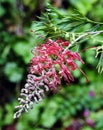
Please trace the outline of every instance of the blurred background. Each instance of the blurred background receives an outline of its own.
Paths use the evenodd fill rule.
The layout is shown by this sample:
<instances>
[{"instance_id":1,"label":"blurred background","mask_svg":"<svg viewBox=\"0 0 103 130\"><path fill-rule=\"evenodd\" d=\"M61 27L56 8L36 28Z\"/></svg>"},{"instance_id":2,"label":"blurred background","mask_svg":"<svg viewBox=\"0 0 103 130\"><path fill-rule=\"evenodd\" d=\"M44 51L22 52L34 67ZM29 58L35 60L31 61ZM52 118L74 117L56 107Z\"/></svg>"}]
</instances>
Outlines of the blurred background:
<instances>
[{"instance_id":1,"label":"blurred background","mask_svg":"<svg viewBox=\"0 0 103 130\"><path fill-rule=\"evenodd\" d=\"M95 58L95 51L93 49L84 51L81 55L86 65L81 66L87 76L89 80L88 85L85 81L85 78L82 78L82 74L77 70L74 74L75 78L75 82L69 87L65 85L62 90L58 94L50 95L46 98L39 104L34 104L34 109L29 111L29 113L25 113L18 119L14 120L13 117L14 111L14 106L18 104L17 100L18 96L19 98L20 90L24 85L26 80L26 76L28 72L29 62L33 55L30 53L31 49L35 46L36 42L33 38L33 35L29 32L32 25L33 21L38 20L37 16L40 16L45 9L46 3L49 2L55 7L61 10L63 10L71 14L72 10L75 8L88 17L93 20L103 22L103 0L0 0L0 130L103 130L103 74L98 74L96 67L98 63L98 59ZM96 42L92 40L89 40L81 45L81 48L83 48L87 45L99 45L103 43ZM98 39L103 39L103 34L96 37Z\"/></svg>"}]
</instances>

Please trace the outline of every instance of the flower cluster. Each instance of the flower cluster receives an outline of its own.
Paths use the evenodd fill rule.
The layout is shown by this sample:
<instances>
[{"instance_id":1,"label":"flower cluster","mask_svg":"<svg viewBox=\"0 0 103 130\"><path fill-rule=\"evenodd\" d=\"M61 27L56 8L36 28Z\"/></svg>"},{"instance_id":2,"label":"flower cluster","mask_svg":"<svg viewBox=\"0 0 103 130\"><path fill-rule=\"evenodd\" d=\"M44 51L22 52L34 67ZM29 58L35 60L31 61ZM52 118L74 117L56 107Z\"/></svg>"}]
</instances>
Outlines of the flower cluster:
<instances>
[{"instance_id":1,"label":"flower cluster","mask_svg":"<svg viewBox=\"0 0 103 130\"><path fill-rule=\"evenodd\" d=\"M18 98L19 102L20 100L20 105L15 108L19 108L19 110L14 114L14 118L16 118L20 116L23 110L24 111L28 112L29 107L30 108L33 108L33 104L34 102L37 103L42 100L45 96L45 92L50 91L54 92L53 93L57 92L59 88L61 88L62 85L61 80L62 78L66 83L70 84L71 81L74 81L74 78L71 73L76 69L78 69L84 74L82 71L75 62L77 60L83 63L84 63L81 58L78 52L74 52L68 49L65 48L69 46L69 42L68 41L64 41L61 39L54 41L50 39L48 39L45 43L39 46L35 47L36 48L32 50L32 52L34 56L31 61L30 71L27 77L27 82L25 85L25 89L24 87L21 91L21 94L22 98Z\"/></svg>"}]
</instances>

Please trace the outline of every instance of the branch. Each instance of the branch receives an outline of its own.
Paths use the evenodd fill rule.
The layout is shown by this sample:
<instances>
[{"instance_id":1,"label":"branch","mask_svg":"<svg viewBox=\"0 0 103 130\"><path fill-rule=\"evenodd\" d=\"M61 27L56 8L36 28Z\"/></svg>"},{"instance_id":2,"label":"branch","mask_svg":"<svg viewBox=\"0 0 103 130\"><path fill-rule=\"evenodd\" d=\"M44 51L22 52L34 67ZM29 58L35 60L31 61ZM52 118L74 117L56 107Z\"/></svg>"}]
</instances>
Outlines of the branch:
<instances>
[{"instance_id":1,"label":"branch","mask_svg":"<svg viewBox=\"0 0 103 130\"><path fill-rule=\"evenodd\" d=\"M65 50L65 51L74 46L78 43L76 42L83 38L87 36L96 34L97 35L101 33L103 33L103 30L99 31L91 32L84 33L83 35L81 35L73 41L71 43ZM80 32L80 34L81 34L81 33Z\"/></svg>"}]
</instances>

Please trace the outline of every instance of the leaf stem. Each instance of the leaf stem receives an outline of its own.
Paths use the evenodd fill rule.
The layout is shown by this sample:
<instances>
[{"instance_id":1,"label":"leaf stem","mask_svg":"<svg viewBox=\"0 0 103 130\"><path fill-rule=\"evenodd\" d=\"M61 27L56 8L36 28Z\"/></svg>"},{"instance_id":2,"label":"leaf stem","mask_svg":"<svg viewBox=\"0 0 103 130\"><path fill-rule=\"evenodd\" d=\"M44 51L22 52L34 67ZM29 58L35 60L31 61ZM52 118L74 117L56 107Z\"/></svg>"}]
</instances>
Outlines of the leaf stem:
<instances>
[{"instance_id":1,"label":"leaf stem","mask_svg":"<svg viewBox=\"0 0 103 130\"><path fill-rule=\"evenodd\" d=\"M82 34L84 35L81 35L73 41L71 43L66 49L65 47L65 51L69 49L70 48L71 48L76 45L79 40L87 36L96 34L97 35L101 33L103 33L103 30L99 31L94 31L96 32L92 31L94 32L87 32ZM78 34L79 34L79 33L78 32Z\"/></svg>"},{"instance_id":2,"label":"leaf stem","mask_svg":"<svg viewBox=\"0 0 103 130\"><path fill-rule=\"evenodd\" d=\"M94 24L98 24L103 25L103 23L91 20L87 18L87 22Z\"/></svg>"}]
</instances>

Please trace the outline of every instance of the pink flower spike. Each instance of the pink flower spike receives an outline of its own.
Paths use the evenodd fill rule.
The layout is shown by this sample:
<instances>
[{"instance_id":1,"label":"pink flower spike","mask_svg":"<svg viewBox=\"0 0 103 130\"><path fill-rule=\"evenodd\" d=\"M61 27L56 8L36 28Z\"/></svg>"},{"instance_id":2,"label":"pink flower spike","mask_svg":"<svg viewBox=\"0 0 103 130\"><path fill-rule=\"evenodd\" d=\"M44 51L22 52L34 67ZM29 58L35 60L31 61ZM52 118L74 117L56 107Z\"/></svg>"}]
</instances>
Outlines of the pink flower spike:
<instances>
[{"instance_id":1,"label":"pink flower spike","mask_svg":"<svg viewBox=\"0 0 103 130\"><path fill-rule=\"evenodd\" d=\"M27 77L27 81L24 88L21 91L21 98L19 98L19 106L16 107L19 109L16 113L15 112L14 118L16 118L20 117L22 112L24 111L28 112L29 107L30 108L33 108L33 103L39 103L45 96L47 92L51 91L54 93L58 92L60 89L62 85L62 80L65 84L69 84L74 81L74 77L72 76L72 72L77 69L83 74L86 79L87 83L88 81L88 80L84 72L80 69L76 63L76 61L78 61L82 63L84 63L81 58L78 52L74 52L71 50L65 50L66 47L69 46L69 41L67 41L60 39L53 41L52 39L48 39L46 42L39 46L35 47L36 48L32 50L33 58L31 59L29 73Z\"/></svg>"}]
</instances>

